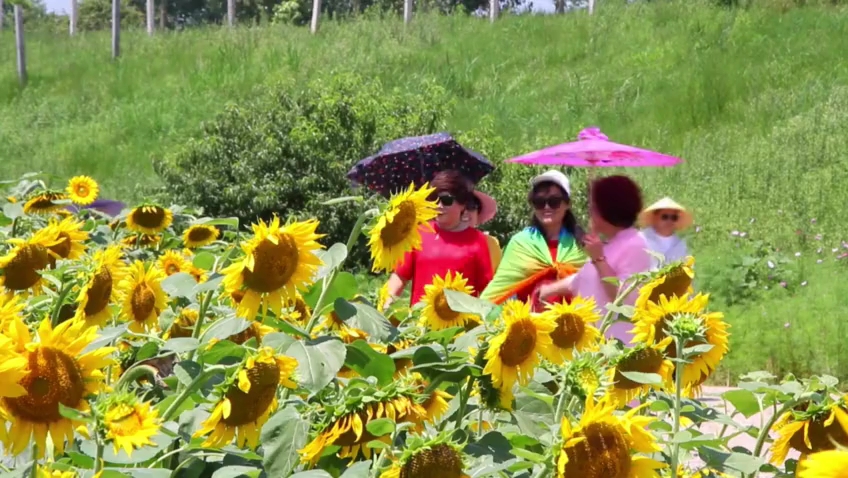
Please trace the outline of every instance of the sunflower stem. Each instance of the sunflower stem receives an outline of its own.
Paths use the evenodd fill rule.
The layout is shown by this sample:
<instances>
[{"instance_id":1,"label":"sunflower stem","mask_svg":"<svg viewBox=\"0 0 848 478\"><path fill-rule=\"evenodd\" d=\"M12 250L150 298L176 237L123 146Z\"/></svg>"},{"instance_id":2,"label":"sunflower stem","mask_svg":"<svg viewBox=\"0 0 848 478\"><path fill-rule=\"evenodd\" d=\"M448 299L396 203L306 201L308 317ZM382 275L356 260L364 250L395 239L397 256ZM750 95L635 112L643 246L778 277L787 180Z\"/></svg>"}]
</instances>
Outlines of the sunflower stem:
<instances>
[{"instance_id":1,"label":"sunflower stem","mask_svg":"<svg viewBox=\"0 0 848 478\"><path fill-rule=\"evenodd\" d=\"M67 296L73 288L73 281L64 282L64 273L62 277L63 284L62 288L55 304L53 310L51 314L51 323L54 328L58 325L59 318L60 316L61 308Z\"/></svg>"},{"instance_id":2,"label":"sunflower stem","mask_svg":"<svg viewBox=\"0 0 848 478\"><path fill-rule=\"evenodd\" d=\"M37 444L33 441L32 448L32 455L33 461L29 476L32 478L37 478L38 472L37 474L38 466L38 457L37 453L38 449Z\"/></svg>"},{"instance_id":3,"label":"sunflower stem","mask_svg":"<svg viewBox=\"0 0 848 478\"><path fill-rule=\"evenodd\" d=\"M462 428L462 424L465 416L467 404L468 400L473 389L474 377L468 377L468 383L464 390L460 390L460 403L456 423L456 429L458 430Z\"/></svg>"},{"instance_id":4,"label":"sunflower stem","mask_svg":"<svg viewBox=\"0 0 848 478\"><path fill-rule=\"evenodd\" d=\"M205 296L201 301L197 319L192 334L192 338L199 339L202 327L206 313L211 302L214 291L208 291ZM194 360L197 348L189 352L188 360Z\"/></svg>"},{"instance_id":5,"label":"sunflower stem","mask_svg":"<svg viewBox=\"0 0 848 478\"><path fill-rule=\"evenodd\" d=\"M675 391L673 432L672 439L674 439L674 444L672 448L670 470L677 470L679 448L680 446L677 437L680 430L680 422L682 403L682 394L683 370L684 366L683 362L683 341L680 337L675 337L676 352L676 356L680 362L677 363L675 369Z\"/></svg>"},{"instance_id":6,"label":"sunflower stem","mask_svg":"<svg viewBox=\"0 0 848 478\"><path fill-rule=\"evenodd\" d=\"M11 230L10 235L10 237L15 237L17 232L17 228L19 221L19 217L16 217L13 221Z\"/></svg>"},{"instance_id":7,"label":"sunflower stem","mask_svg":"<svg viewBox=\"0 0 848 478\"><path fill-rule=\"evenodd\" d=\"M145 364L135 364L124 372L114 388L117 390L121 390L125 388L130 384L145 376L149 378L151 383L155 382L155 376L158 371L156 368Z\"/></svg>"},{"instance_id":8,"label":"sunflower stem","mask_svg":"<svg viewBox=\"0 0 848 478\"><path fill-rule=\"evenodd\" d=\"M796 404L796 400L792 399L784 403L780 409L780 410L773 414L760 429L753 452L753 457L758 457L761 455L763 446L771 428L778 419L788 411L792 409ZM756 476L756 472L748 475L749 478L752 478Z\"/></svg>"},{"instance_id":9,"label":"sunflower stem","mask_svg":"<svg viewBox=\"0 0 848 478\"><path fill-rule=\"evenodd\" d=\"M641 285L643 279L635 278L632 283L622 290L620 291L618 295L612 303L613 307L616 308L622 305L628 296ZM607 329L612 325L613 321L612 319L618 314L612 311L609 307L602 320L600 329L599 330L601 335L603 336Z\"/></svg>"},{"instance_id":10,"label":"sunflower stem","mask_svg":"<svg viewBox=\"0 0 848 478\"><path fill-rule=\"evenodd\" d=\"M213 366L203 371L179 394L162 415L162 422L164 423L169 421L177 411L184 401L201 386L213 375L220 372L226 372L226 370L237 367L241 364L235 364L228 366Z\"/></svg>"},{"instance_id":11,"label":"sunflower stem","mask_svg":"<svg viewBox=\"0 0 848 478\"><path fill-rule=\"evenodd\" d=\"M313 311L312 316L307 324L306 333L311 337L312 331L320 317L321 309L323 308L327 293L335 278L338 269L334 269L331 274L322 280L322 289Z\"/></svg>"},{"instance_id":12,"label":"sunflower stem","mask_svg":"<svg viewBox=\"0 0 848 478\"><path fill-rule=\"evenodd\" d=\"M555 419L554 423L560 423L564 412L565 398L568 394L565 392L565 388L564 386L565 382L565 378L563 376L562 384L560 387L560 395L557 404L555 412Z\"/></svg>"}]
</instances>

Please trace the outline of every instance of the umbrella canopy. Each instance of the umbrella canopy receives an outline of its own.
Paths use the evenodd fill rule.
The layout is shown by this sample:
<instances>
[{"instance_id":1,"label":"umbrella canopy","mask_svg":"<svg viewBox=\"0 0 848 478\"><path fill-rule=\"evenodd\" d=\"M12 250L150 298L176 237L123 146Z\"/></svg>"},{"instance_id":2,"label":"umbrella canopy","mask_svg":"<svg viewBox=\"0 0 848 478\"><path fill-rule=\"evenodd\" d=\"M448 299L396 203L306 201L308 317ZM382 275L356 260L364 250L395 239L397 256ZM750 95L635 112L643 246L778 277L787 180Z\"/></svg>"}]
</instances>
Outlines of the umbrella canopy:
<instances>
[{"instance_id":1,"label":"umbrella canopy","mask_svg":"<svg viewBox=\"0 0 848 478\"><path fill-rule=\"evenodd\" d=\"M612 142L596 127L590 127L581 131L578 136L578 141L557 145L510 159L508 162L533 165L557 165L579 167L666 167L675 165L681 162L680 158L675 157L652 151Z\"/></svg>"},{"instance_id":2,"label":"umbrella canopy","mask_svg":"<svg viewBox=\"0 0 848 478\"><path fill-rule=\"evenodd\" d=\"M457 170L474 183L478 183L481 179L494 170L494 165L480 154L463 147L449 133L438 133L430 135L405 138L386 143L377 154L361 160L348 172L347 177L356 185L362 185L385 196L406 188L413 182L417 187L432 179L436 172L449 169Z\"/></svg>"},{"instance_id":3,"label":"umbrella canopy","mask_svg":"<svg viewBox=\"0 0 848 478\"><path fill-rule=\"evenodd\" d=\"M91 209L96 210L108 216L113 217L118 216L126 206L123 202L106 199L98 199L86 206L69 205L65 208L72 212L77 212L81 209Z\"/></svg>"}]
</instances>

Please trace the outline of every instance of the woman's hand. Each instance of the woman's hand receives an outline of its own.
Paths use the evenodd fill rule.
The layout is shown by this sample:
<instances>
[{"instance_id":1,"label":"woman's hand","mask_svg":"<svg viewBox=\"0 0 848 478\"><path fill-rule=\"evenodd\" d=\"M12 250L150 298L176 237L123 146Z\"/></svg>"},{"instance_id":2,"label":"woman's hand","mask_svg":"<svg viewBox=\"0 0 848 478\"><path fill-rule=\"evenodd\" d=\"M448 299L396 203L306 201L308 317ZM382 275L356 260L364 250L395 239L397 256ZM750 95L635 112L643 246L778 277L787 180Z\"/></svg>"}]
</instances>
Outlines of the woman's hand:
<instances>
[{"instance_id":1,"label":"woman's hand","mask_svg":"<svg viewBox=\"0 0 848 478\"><path fill-rule=\"evenodd\" d=\"M604 251L603 249L604 245L599 236L593 233L594 234L587 234L584 239L584 248L587 254L592 261L596 262L604 257Z\"/></svg>"}]
</instances>

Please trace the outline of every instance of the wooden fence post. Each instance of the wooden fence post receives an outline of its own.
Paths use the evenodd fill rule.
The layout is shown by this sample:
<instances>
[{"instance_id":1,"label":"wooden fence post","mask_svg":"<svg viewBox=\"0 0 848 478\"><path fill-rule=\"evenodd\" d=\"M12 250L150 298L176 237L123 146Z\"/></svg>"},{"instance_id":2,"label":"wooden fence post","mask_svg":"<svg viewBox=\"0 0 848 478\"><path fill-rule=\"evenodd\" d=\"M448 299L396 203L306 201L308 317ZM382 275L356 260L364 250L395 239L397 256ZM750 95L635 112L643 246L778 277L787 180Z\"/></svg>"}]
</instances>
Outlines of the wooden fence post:
<instances>
[{"instance_id":1,"label":"wooden fence post","mask_svg":"<svg viewBox=\"0 0 848 478\"><path fill-rule=\"evenodd\" d=\"M227 14L228 26L232 28L235 24L235 11L236 9L235 0L227 0Z\"/></svg>"},{"instance_id":2,"label":"wooden fence post","mask_svg":"<svg viewBox=\"0 0 848 478\"><path fill-rule=\"evenodd\" d=\"M21 5L15 4L13 8L14 14L15 36L15 41L17 56L17 66L19 81L22 87L26 85L28 79L27 75L25 49L24 36L23 9Z\"/></svg>"},{"instance_id":3,"label":"wooden fence post","mask_svg":"<svg viewBox=\"0 0 848 478\"><path fill-rule=\"evenodd\" d=\"M319 22L321 10L322 5L321 0L313 0L312 16L310 26L310 30L312 34L317 33L319 26Z\"/></svg>"},{"instance_id":4,"label":"wooden fence post","mask_svg":"<svg viewBox=\"0 0 848 478\"><path fill-rule=\"evenodd\" d=\"M117 59L120 54L120 0L112 0L112 58Z\"/></svg>"},{"instance_id":5,"label":"wooden fence post","mask_svg":"<svg viewBox=\"0 0 848 478\"><path fill-rule=\"evenodd\" d=\"M155 9L154 0L146 0L146 19L147 33L152 36L154 34L155 22Z\"/></svg>"},{"instance_id":6,"label":"wooden fence post","mask_svg":"<svg viewBox=\"0 0 848 478\"><path fill-rule=\"evenodd\" d=\"M494 22L498 19L500 11L500 0L490 0L490 9L489 13L490 21Z\"/></svg>"},{"instance_id":7,"label":"wooden fence post","mask_svg":"<svg viewBox=\"0 0 848 478\"><path fill-rule=\"evenodd\" d=\"M73 36L77 33L78 18L78 0L70 0L69 25L69 35Z\"/></svg>"}]
</instances>

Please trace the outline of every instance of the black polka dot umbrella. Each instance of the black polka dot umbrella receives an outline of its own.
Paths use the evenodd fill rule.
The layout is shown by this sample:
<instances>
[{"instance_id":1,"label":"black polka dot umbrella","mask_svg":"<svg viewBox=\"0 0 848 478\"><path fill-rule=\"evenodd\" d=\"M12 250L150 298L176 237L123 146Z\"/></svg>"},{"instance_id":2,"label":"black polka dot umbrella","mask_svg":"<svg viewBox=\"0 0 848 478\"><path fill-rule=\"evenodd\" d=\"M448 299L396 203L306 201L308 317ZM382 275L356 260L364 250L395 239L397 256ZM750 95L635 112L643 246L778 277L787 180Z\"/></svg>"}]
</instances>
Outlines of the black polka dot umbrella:
<instances>
[{"instance_id":1,"label":"black polka dot umbrella","mask_svg":"<svg viewBox=\"0 0 848 478\"><path fill-rule=\"evenodd\" d=\"M361 160L348 172L347 177L357 186L364 186L387 197L391 194L406 188L412 183L419 186L433 178L434 174L443 170L456 169L475 184L488 174L494 170L494 165L483 156L462 146L448 133L438 133L430 135L405 138L386 143L377 154Z\"/></svg>"}]
</instances>

